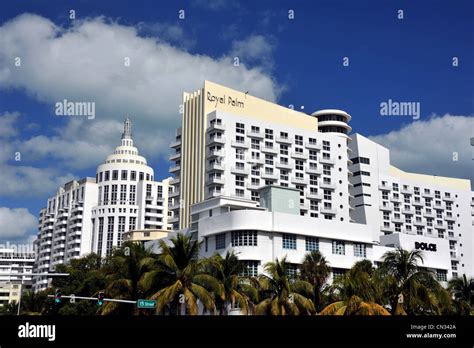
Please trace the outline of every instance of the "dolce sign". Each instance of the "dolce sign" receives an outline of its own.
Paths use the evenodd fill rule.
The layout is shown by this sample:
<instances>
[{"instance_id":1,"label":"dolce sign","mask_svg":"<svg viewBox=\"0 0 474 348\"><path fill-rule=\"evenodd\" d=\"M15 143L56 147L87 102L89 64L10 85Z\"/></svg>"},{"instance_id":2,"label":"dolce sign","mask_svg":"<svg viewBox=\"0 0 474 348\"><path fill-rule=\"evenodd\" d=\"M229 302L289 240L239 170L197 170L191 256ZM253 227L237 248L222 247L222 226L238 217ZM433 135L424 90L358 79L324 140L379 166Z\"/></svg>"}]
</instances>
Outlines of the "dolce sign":
<instances>
[{"instance_id":1,"label":"dolce sign","mask_svg":"<svg viewBox=\"0 0 474 348\"><path fill-rule=\"evenodd\" d=\"M423 242L415 242L415 249L419 249L424 250L437 252L437 248L436 244L430 243L430 244Z\"/></svg>"},{"instance_id":2,"label":"dolce sign","mask_svg":"<svg viewBox=\"0 0 474 348\"><path fill-rule=\"evenodd\" d=\"M230 96L226 96L225 94L221 96L214 95L210 92L208 90L207 95L207 100L210 102L215 103L215 108L219 104L225 104L230 105L235 107L244 108L244 102L240 101L237 97L233 98Z\"/></svg>"}]
</instances>

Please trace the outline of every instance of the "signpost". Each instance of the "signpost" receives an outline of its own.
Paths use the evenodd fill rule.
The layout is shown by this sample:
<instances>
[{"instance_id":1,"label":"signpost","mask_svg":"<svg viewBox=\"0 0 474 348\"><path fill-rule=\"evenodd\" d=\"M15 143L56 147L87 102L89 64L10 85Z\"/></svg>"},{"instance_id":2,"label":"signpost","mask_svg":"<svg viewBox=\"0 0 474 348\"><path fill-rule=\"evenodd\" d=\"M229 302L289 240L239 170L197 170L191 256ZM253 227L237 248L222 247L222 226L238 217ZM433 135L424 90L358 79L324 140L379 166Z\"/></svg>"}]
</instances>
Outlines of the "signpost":
<instances>
[{"instance_id":1,"label":"signpost","mask_svg":"<svg viewBox=\"0 0 474 348\"><path fill-rule=\"evenodd\" d=\"M156 307L156 300L151 300L139 299L137 302L137 307L143 309L152 309Z\"/></svg>"}]
</instances>

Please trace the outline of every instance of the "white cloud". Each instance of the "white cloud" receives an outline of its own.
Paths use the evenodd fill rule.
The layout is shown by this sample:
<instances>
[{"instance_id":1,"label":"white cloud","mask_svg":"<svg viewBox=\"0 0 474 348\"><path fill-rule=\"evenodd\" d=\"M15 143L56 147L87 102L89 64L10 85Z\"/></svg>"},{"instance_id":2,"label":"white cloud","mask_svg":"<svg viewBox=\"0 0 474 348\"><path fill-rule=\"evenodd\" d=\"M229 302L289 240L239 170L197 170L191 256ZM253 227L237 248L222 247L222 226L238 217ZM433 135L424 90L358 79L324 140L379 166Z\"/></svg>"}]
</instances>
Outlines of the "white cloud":
<instances>
[{"instance_id":1,"label":"white cloud","mask_svg":"<svg viewBox=\"0 0 474 348\"><path fill-rule=\"evenodd\" d=\"M99 164L110 149L119 142L120 131L116 128L128 114L133 120L136 143L152 163L160 156L167 157L169 153L168 145L181 121L179 110L183 91L191 91L201 87L206 79L245 91L271 101L275 101L280 89L271 76L260 68L234 67L231 55L213 59L207 55L191 54L181 48L174 47L165 41L171 37L178 38L184 35L178 27L156 38L139 36L139 28L117 24L101 17L76 21L68 28L59 27L45 17L25 13L0 26L0 88L20 88L38 100L51 105L51 116L54 103L66 99L73 101L96 101L96 118L92 120L70 118L66 127L57 130L57 135L31 138L22 145L26 157L29 150L32 155L53 158L64 161L73 168L86 168ZM270 50L262 39L253 40L249 54L256 58L258 41L265 46L260 50L267 58ZM15 67L13 63L14 57L22 57L22 67ZM131 67L124 66L124 57L130 57ZM38 120L34 123L52 123L49 119ZM236 45L236 49L243 48L242 43Z\"/></svg>"},{"instance_id":2,"label":"white cloud","mask_svg":"<svg viewBox=\"0 0 474 348\"><path fill-rule=\"evenodd\" d=\"M57 169L49 168L41 168L29 166L19 166L5 164L1 164L0 177L0 196L9 196L18 198L41 197L48 196L56 192L59 186L73 179L79 179L71 173L61 174Z\"/></svg>"},{"instance_id":3,"label":"white cloud","mask_svg":"<svg viewBox=\"0 0 474 348\"><path fill-rule=\"evenodd\" d=\"M0 114L0 138L8 138L17 135L17 130L14 126L15 121L17 120L19 116L19 112L5 112L2 114Z\"/></svg>"},{"instance_id":4,"label":"white cloud","mask_svg":"<svg viewBox=\"0 0 474 348\"><path fill-rule=\"evenodd\" d=\"M268 38L261 35L252 35L244 39L233 42L232 47L231 54L235 57L239 57L241 63L245 64L250 63L250 65L258 63L267 69L271 69L273 65L273 53L275 46L274 40Z\"/></svg>"},{"instance_id":5,"label":"white cloud","mask_svg":"<svg viewBox=\"0 0 474 348\"><path fill-rule=\"evenodd\" d=\"M33 215L25 208L15 208L11 209L6 207L0 207L0 239L4 240L7 239L12 239L17 240L23 238L29 238L27 237L36 231L37 225L37 218Z\"/></svg>"},{"instance_id":6,"label":"white cloud","mask_svg":"<svg viewBox=\"0 0 474 348\"><path fill-rule=\"evenodd\" d=\"M474 136L474 116L456 116L447 114L443 116L433 116L425 121L417 121L409 124L396 131L385 134L368 137L372 140L390 149L391 163L403 170L441 176L447 176L474 180L474 149L470 144L470 138ZM453 161L453 153L457 153L458 161Z\"/></svg>"}]
</instances>

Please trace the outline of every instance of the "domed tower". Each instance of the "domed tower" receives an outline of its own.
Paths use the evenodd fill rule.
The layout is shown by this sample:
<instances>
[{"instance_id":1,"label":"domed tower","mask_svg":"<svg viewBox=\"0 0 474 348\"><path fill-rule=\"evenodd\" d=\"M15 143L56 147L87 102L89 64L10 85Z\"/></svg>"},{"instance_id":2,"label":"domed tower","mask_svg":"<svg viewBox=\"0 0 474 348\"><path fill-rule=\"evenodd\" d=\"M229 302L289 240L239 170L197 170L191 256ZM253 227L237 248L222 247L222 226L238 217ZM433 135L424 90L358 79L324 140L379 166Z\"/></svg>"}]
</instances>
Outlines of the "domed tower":
<instances>
[{"instance_id":1,"label":"domed tower","mask_svg":"<svg viewBox=\"0 0 474 348\"><path fill-rule=\"evenodd\" d=\"M121 139L121 144L115 148L115 151L106 158L105 162L97 167L96 178L98 185L98 205L93 208L93 251L101 255L110 255L113 248L121 245L123 232L142 227L140 223L141 215L140 203L142 187L153 182L154 171L147 163L146 158L139 155L138 149L134 146L132 136L132 124L128 117L124 122L124 127Z\"/></svg>"},{"instance_id":2,"label":"domed tower","mask_svg":"<svg viewBox=\"0 0 474 348\"><path fill-rule=\"evenodd\" d=\"M344 136L349 139L348 135L352 130L348 123L351 119L350 115L344 111L335 109L323 109L310 114L318 119L318 126L319 132L328 133L336 133Z\"/></svg>"}]
</instances>

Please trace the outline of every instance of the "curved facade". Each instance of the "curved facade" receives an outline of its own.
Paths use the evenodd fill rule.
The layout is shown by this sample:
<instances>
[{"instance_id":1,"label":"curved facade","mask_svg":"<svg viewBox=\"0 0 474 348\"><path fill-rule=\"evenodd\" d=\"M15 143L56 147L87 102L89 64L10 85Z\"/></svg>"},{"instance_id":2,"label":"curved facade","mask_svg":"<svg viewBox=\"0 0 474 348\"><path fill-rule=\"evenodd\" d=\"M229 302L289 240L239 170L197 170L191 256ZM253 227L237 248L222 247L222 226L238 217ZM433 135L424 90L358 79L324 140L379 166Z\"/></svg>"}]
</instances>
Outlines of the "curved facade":
<instances>
[{"instance_id":1,"label":"curved facade","mask_svg":"<svg viewBox=\"0 0 474 348\"><path fill-rule=\"evenodd\" d=\"M351 119L350 115L344 111L335 109L327 109L323 110L320 110L310 114L318 119L318 128L319 132L326 133L336 133L347 136L352 130L348 123Z\"/></svg>"}]
</instances>

